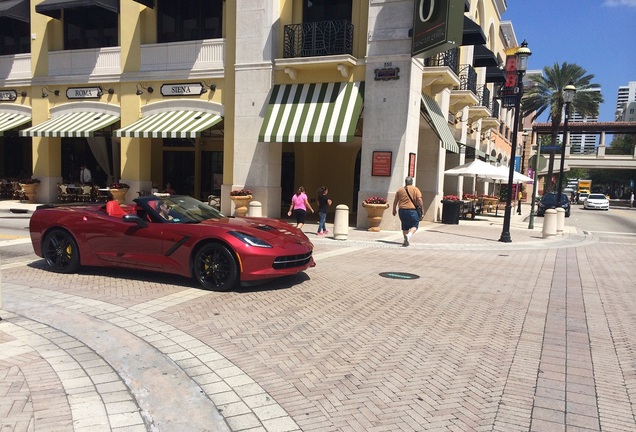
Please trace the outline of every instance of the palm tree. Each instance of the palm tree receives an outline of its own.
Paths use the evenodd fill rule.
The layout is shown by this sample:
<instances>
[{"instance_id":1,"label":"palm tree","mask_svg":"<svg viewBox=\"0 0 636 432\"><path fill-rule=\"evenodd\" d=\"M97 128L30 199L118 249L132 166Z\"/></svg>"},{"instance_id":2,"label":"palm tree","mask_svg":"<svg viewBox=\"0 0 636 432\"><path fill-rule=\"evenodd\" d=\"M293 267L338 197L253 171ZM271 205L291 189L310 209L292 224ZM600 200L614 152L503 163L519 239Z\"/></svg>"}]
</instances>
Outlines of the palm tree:
<instances>
[{"instance_id":1,"label":"palm tree","mask_svg":"<svg viewBox=\"0 0 636 432\"><path fill-rule=\"evenodd\" d=\"M571 82L577 90L569 112L574 111L583 116L598 116L599 105L603 100L599 85L591 83L594 76L578 65L565 62L560 65L556 62L553 67L546 66L543 70L543 75L531 78L535 85L527 89L522 98L522 117L532 115L532 121L536 120L539 116L549 109L548 119L551 123L551 146L557 145L557 138L561 130L561 126L564 109L563 89ZM555 151L550 151L547 180L545 190L552 190L552 179Z\"/></svg>"}]
</instances>

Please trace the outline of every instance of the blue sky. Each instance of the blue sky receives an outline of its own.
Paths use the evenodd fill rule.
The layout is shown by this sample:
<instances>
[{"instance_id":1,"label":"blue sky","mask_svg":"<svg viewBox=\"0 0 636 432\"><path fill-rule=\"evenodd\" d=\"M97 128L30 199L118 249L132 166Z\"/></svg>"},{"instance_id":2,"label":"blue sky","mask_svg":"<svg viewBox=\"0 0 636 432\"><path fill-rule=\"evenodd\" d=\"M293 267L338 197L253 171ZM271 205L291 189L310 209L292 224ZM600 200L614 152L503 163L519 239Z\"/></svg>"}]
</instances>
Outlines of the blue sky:
<instances>
[{"instance_id":1,"label":"blue sky","mask_svg":"<svg viewBox=\"0 0 636 432\"><path fill-rule=\"evenodd\" d=\"M532 52L528 68L533 71L565 62L578 64L595 77L592 82L600 85L605 102L600 105L599 121L613 121L618 87L627 85L631 81L636 81L636 46L633 35L636 22L636 0L507 0L508 10L502 15L502 20L512 22L516 37L520 44L525 38ZM542 116L541 121L548 120Z\"/></svg>"}]
</instances>

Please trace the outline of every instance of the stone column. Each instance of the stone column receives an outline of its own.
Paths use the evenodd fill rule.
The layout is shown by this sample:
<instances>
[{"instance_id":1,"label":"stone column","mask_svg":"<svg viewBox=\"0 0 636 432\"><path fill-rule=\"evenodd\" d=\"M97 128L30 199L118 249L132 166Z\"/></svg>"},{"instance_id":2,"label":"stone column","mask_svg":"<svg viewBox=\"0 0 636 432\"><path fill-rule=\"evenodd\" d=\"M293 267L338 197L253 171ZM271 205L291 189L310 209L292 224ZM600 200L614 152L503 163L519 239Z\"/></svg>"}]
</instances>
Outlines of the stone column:
<instances>
[{"instance_id":1,"label":"stone column","mask_svg":"<svg viewBox=\"0 0 636 432\"><path fill-rule=\"evenodd\" d=\"M231 190L245 187L252 190L254 199L262 203L263 214L268 217L280 217L281 200L280 196L281 164L281 143L258 143L258 136L263 120L264 108L267 104L273 80L273 62L275 55L275 47L281 45L278 41L278 32L279 3L265 0L226 2L227 21L231 22L227 38L226 75L226 94L234 95L233 100L223 99L226 121L224 142L224 178L222 187L221 210L229 215L231 203L228 195Z\"/></svg>"}]
</instances>

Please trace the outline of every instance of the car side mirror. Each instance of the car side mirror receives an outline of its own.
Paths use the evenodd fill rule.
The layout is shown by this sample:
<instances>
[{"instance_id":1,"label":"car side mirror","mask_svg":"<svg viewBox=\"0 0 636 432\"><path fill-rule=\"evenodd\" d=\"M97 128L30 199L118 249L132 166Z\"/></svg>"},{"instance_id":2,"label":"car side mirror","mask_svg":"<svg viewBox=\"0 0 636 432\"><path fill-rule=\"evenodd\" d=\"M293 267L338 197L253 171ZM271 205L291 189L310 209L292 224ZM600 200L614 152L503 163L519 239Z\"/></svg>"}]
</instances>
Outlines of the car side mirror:
<instances>
[{"instance_id":1,"label":"car side mirror","mask_svg":"<svg viewBox=\"0 0 636 432\"><path fill-rule=\"evenodd\" d=\"M131 223L136 223L139 227L144 228L148 227L148 223L137 215L129 214L127 214L121 217L124 222Z\"/></svg>"}]
</instances>

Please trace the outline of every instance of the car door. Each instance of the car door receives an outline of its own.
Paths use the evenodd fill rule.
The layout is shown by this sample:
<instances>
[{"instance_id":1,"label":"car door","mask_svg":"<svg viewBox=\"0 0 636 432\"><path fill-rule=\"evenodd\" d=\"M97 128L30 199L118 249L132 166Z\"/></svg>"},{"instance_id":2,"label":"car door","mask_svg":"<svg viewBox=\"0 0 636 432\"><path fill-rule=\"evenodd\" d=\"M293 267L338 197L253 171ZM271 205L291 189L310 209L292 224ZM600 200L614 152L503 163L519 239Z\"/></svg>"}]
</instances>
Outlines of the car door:
<instances>
[{"instance_id":1,"label":"car door","mask_svg":"<svg viewBox=\"0 0 636 432\"><path fill-rule=\"evenodd\" d=\"M142 226L134 221L126 221L121 217L104 216L99 218L89 231L84 232L89 252L94 254L105 265L113 265L130 268L161 270L163 257L162 224L149 222Z\"/></svg>"}]
</instances>

